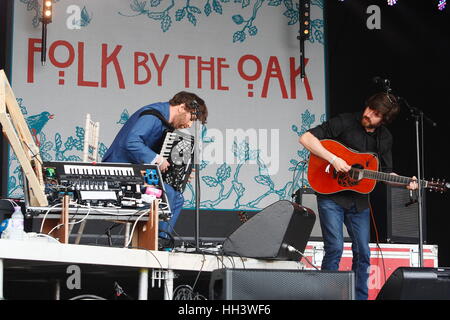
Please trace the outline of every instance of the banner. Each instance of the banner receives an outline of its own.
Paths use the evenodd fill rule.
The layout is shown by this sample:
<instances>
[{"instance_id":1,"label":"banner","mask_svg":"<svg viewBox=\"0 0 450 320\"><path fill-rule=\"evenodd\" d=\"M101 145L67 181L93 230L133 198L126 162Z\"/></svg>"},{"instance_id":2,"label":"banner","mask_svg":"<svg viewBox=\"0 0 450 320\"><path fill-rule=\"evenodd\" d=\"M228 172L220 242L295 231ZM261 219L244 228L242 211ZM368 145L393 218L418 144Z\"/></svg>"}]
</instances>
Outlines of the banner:
<instances>
[{"instance_id":1,"label":"banner","mask_svg":"<svg viewBox=\"0 0 450 320\"><path fill-rule=\"evenodd\" d=\"M14 25L11 82L23 114L40 149L43 161L81 161L85 118L89 112L93 120L100 122L100 157L104 154L123 124L134 111L147 104L167 101L180 91L194 92L206 101L209 112L208 123L201 127L201 208L234 210L258 210L280 199L291 199L291 194L307 181L303 174L308 153L298 142L299 135L325 119L325 71L323 11L323 0L311 0L311 37L306 42L305 79L301 80L300 71L298 29L299 3L291 0L206 0L202 1L140 0L53 0L53 21L48 25L45 64L41 60L42 43L40 18L42 2L35 0L22 0L14 2ZM23 194L20 168L14 155L10 153L9 197L17 197ZM185 190L185 208L195 207L193 181Z\"/></svg>"}]
</instances>

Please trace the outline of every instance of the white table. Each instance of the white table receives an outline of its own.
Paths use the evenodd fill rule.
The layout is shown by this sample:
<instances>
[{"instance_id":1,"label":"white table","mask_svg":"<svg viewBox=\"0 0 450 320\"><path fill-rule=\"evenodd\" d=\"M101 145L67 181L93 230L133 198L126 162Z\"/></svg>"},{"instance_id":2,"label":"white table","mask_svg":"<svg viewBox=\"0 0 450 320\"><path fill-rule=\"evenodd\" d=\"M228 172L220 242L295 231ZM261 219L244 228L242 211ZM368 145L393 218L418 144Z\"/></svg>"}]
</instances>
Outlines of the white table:
<instances>
[{"instance_id":1,"label":"white table","mask_svg":"<svg viewBox=\"0 0 450 320\"><path fill-rule=\"evenodd\" d=\"M4 274L4 261L12 262L17 261L25 262L29 265L46 263L51 264L63 264L74 265L83 264L108 266L138 270L139 274L139 300L146 300L148 296L149 270L153 270L153 274L163 271L163 278L166 288L164 295L164 299L172 299L173 283L173 271L177 270L211 272L216 269L224 268L269 269L304 269L304 264L293 261L264 260L241 257L236 257L208 254L159 251L82 245L64 244L36 240L20 241L0 239L0 300L4 298L3 292Z\"/></svg>"}]
</instances>

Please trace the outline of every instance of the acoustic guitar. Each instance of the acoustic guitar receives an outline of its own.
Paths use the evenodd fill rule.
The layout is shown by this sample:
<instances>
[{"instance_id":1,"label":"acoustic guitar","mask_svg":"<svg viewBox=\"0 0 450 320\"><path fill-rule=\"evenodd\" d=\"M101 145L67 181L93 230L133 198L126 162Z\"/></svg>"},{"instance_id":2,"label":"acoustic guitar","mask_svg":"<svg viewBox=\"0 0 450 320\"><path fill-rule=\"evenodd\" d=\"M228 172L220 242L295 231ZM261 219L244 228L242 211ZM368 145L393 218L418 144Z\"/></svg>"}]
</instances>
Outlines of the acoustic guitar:
<instances>
[{"instance_id":1,"label":"acoustic guitar","mask_svg":"<svg viewBox=\"0 0 450 320\"><path fill-rule=\"evenodd\" d=\"M317 193L324 194L331 194L343 191L348 190L364 194L370 193L375 187L377 181L391 182L407 186L413 179L409 177L394 175L378 171L379 165L379 161L376 155L372 153L361 153L353 150L336 141L326 139L321 141L322 145L329 151L346 161L352 167L350 171L346 173L342 172L337 172L329 162L310 153L307 176L310 185ZM421 186L425 188L443 193L450 187L450 184L440 180L432 181L421 180Z\"/></svg>"}]
</instances>

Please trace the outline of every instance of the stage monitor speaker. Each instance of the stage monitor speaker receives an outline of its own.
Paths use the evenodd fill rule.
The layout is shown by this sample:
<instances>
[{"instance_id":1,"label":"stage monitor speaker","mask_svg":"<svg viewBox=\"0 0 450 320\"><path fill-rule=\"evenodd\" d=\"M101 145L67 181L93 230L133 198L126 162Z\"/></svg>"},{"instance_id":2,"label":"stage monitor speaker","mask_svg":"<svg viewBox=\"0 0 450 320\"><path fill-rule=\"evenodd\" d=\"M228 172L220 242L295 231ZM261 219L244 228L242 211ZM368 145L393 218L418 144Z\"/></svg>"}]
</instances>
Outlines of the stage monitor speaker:
<instances>
[{"instance_id":1,"label":"stage monitor speaker","mask_svg":"<svg viewBox=\"0 0 450 320\"><path fill-rule=\"evenodd\" d=\"M370 196L379 235L380 241L394 243L419 243L419 226L418 207L417 198L416 191L413 192L412 203L410 197L410 192L406 188L400 187L393 187L382 183L378 183L375 189ZM423 214L423 224L422 228L423 234L423 239L426 239L426 213L424 209ZM425 203L425 193L423 193L423 200Z\"/></svg>"},{"instance_id":2,"label":"stage monitor speaker","mask_svg":"<svg viewBox=\"0 0 450 320\"><path fill-rule=\"evenodd\" d=\"M292 270L248 269L216 269L211 274L209 289L209 296L211 300L354 300L354 274L351 270L343 272L339 271Z\"/></svg>"},{"instance_id":3,"label":"stage monitor speaker","mask_svg":"<svg viewBox=\"0 0 450 320\"><path fill-rule=\"evenodd\" d=\"M310 236L316 217L314 212L310 209L286 200L281 200L272 204L256 214L231 234L223 243L223 252L227 255L255 258L294 260L299 260L302 256L290 247L303 253Z\"/></svg>"},{"instance_id":4,"label":"stage monitor speaker","mask_svg":"<svg viewBox=\"0 0 450 320\"><path fill-rule=\"evenodd\" d=\"M450 268L422 268L400 267L393 272L384 285L377 296L377 300L450 300Z\"/></svg>"}]
</instances>

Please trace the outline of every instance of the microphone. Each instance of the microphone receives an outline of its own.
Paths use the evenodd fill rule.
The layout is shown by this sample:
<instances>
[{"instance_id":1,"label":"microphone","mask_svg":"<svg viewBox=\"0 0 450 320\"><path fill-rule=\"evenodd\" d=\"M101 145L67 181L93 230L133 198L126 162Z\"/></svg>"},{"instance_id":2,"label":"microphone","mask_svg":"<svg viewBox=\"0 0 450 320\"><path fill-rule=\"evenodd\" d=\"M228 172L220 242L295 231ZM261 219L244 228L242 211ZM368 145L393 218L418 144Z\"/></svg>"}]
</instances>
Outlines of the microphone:
<instances>
[{"instance_id":1,"label":"microphone","mask_svg":"<svg viewBox=\"0 0 450 320\"><path fill-rule=\"evenodd\" d=\"M190 104L191 108L193 108L195 111L194 110L193 114L198 117L200 114L200 107L197 101L195 100L196 99L192 100Z\"/></svg>"},{"instance_id":2,"label":"microphone","mask_svg":"<svg viewBox=\"0 0 450 320\"><path fill-rule=\"evenodd\" d=\"M413 191L411 190L409 190L409 202L405 203L405 207L407 207L413 204L418 202L418 200L414 199L413 196Z\"/></svg>"},{"instance_id":3,"label":"microphone","mask_svg":"<svg viewBox=\"0 0 450 320\"><path fill-rule=\"evenodd\" d=\"M390 85L390 81L389 79L385 79L378 76L374 76L376 77L372 78L373 83L374 83L383 87L383 89L389 92L390 90L391 92Z\"/></svg>"}]
</instances>

